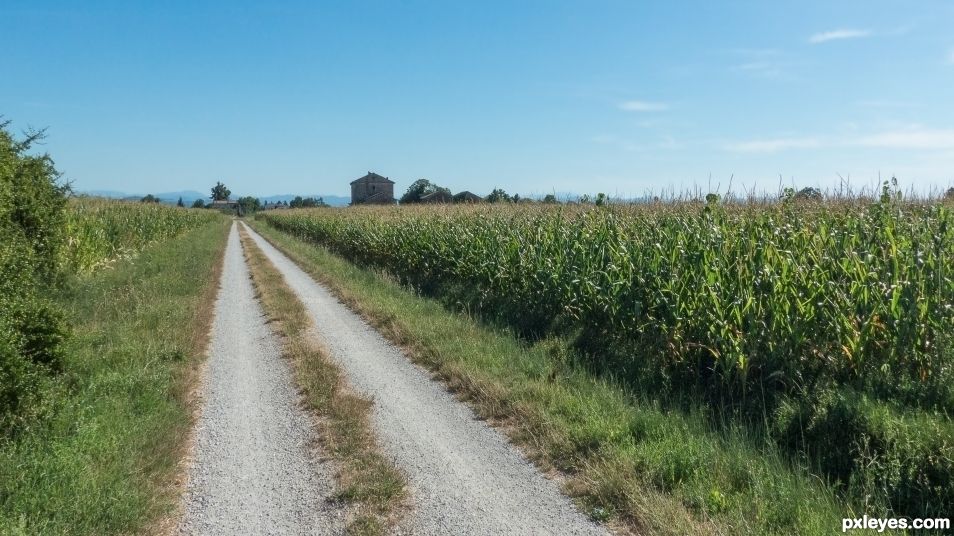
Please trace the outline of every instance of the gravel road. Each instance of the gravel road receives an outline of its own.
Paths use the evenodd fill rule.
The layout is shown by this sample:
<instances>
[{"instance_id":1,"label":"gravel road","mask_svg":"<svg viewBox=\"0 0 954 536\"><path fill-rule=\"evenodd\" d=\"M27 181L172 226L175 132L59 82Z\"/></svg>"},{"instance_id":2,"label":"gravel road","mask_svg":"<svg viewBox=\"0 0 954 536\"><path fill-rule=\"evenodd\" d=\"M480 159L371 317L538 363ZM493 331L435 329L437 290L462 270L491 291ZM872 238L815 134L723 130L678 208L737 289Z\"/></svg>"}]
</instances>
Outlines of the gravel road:
<instances>
[{"instance_id":1,"label":"gravel road","mask_svg":"<svg viewBox=\"0 0 954 536\"><path fill-rule=\"evenodd\" d=\"M341 534L343 525L342 515L327 498L333 491L332 469L316 461L311 452L315 433L310 418L298 405L298 397L288 365L281 357L280 343L271 332L255 295L234 223L228 239L212 331L209 356L202 386L203 408L197 425L188 485L184 497L184 515L179 527L180 534L224 535L249 534Z\"/></svg>"},{"instance_id":2,"label":"gravel road","mask_svg":"<svg viewBox=\"0 0 954 536\"><path fill-rule=\"evenodd\" d=\"M250 229L250 234L305 304L322 337L354 388L374 400L372 422L383 449L408 476L414 509L402 530L415 534L607 534L604 530L580 513L567 498L511 445L501 433L478 420L470 408L456 400L422 368L413 364L393 345L259 235Z\"/></svg>"}]
</instances>

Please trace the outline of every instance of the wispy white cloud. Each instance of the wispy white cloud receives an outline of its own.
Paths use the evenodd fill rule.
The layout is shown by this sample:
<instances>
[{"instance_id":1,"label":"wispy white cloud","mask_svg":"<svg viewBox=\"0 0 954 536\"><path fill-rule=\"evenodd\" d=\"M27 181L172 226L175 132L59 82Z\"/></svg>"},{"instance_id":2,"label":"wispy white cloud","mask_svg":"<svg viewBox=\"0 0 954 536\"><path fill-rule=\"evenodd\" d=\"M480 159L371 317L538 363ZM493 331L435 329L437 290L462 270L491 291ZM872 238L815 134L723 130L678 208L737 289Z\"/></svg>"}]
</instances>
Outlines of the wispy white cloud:
<instances>
[{"instance_id":1,"label":"wispy white cloud","mask_svg":"<svg viewBox=\"0 0 954 536\"><path fill-rule=\"evenodd\" d=\"M774 48L732 48L734 49L729 49L725 52L732 54L753 57L766 57L779 55L781 50Z\"/></svg>"},{"instance_id":2,"label":"wispy white cloud","mask_svg":"<svg viewBox=\"0 0 954 536\"><path fill-rule=\"evenodd\" d=\"M630 152L657 152L661 150L674 150L682 148L683 144L670 135L664 135L654 140L650 141L639 142L632 140L611 135L598 135L589 139L594 143L613 146L623 151Z\"/></svg>"},{"instance_id":3,"label":"wispy white cloud","mask_svg":"<svg viewBox=\"0 0 954 536\"><path fill-rule=\"evenodd\" d=\"M852 142L851 144L866 147L873 147L895 149L954 149L954 129L931 129L916 126L894 131L890 131L862 137Z\"/></svg>"},{"instance_id":4,"label":"wispy white cloud","mask_svg":"<svg viewBox=\"0 0 954 536\"><path fill-rule=\"evenodd\" d=\"M808 42L812 44L818 44L830 41L837 40L860 38L871 36L872 34L871 30L848 29L838 29L831 31L817 33L809 37Z\"/></svg>"},{"instance_id":5,"label":"wispy white cloud","mask_svg":"<svg viewBox=\"0 0 954 536\"><path fill-rule=\"evenodd\" d=\"M729 67L730 71L744 76L767 79L792 79L792 68L796 66L796 62L788 55L777 49L760 49L756 48L750 49L740 48L742 49L732 49L726 52L736 57L736 61Z\"/></svg>"},{"instance_id":6,"label":"wispy white cloud","mask_svg":"<svg viewBox=\"0 0 954 536\"><path fill-rule=\"evenodd\" d=\"M665 111L669 109L669 105L662 102L654 102L635 100L631 100L625 101L618 105L621 110L633 112L652 112Z\"/></svg>"},{"instance_id":7,"label":"wispy white cloud","mask_svg":"<svg viewBox=\"0 0 954 536\"><path fill-rule=\"evenodd\" d=\"M774 61L754 61L733 66L732 71L743 72L758 76L769 78L778 78L784 74L782 69L778 62Z\"/></svg>"},{"instance_id":8,"label":"wispy white cloud","mask_svg":"<svg viewBox=\"0 0 954 536\"><path fill-rule=\"evenodd\" d=\"M907 127L884 131L868 135L838 136L819 136L757 139L724 144L723 149L730 152L747 153L774 153L787 150L800 149L848 148L852 147L909 150L954 150L954 129L944 129L928 128L918 125L912 125Z\"/></svg>"},{"instance_id":9,"label":"wispy white cloud","mask_svg":"<svg viewBox=\"0 0 954 536\"><path fill-rule=\"evenodd\" d=\"M776 138L774 139L762 139L731 143L725 145L724 149L731 152L750 153L773 153L784 150L793 149L803 149L816 148L821 146L820 141L816 138Z\"/></svg>"},{"instance_id":10,"label":"wispy white cloud","mask_svg":"<svg viewBox=\"0 0 954 536\"><path fill-rule=\"evenodd\" d=\"M672 150L682 148L683 144L676 140L673 136L665 135L661 139L657 145L659 149Z\"/></svg>"}]
</instances>

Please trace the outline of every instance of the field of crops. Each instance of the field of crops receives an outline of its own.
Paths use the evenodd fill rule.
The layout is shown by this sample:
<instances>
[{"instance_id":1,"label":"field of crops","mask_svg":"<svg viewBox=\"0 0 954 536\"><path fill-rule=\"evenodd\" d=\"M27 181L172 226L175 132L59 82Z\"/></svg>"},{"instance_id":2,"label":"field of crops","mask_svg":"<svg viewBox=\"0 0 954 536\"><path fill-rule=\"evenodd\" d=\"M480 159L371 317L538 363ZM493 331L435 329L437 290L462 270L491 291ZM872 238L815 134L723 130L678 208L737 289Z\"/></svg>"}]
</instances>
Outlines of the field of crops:
<instances>
[{"instance_id":1,"label":"field of crops","mask_svg":"<svg viewBox=\"0 0 954 536\"><path fill-rule=\"evenodd\" d=\"M508 326L529 340L552 336L569 338L588 366L636 388L677 402L704 401L717 417L749 422L850 495L895 511L932 513L954 506L954 433L948 414L954 409L951 339L954 321L954 207L938 202L907 202L888 190L881 199L737 204L710 202L602 207L349 208L272 213L261 216L273 227L323 246L357 263L385 270L421 291Z\"/></svg>"},{"instance_id":2,"label":"field of crops","mask_svg":"<svg viewBox=\"0 0 954 536\"><path fill-rule=\"evenodd\" d=\"M121 258L134 254L151 243L175 236L185 231L209 222L220 216L217 212L185 209L152 203L123 202L94 198L75 198L70 200L65 213L66 244L62 251L64 268L71 272L88 273Z\"/></svg>"}]
</instances>

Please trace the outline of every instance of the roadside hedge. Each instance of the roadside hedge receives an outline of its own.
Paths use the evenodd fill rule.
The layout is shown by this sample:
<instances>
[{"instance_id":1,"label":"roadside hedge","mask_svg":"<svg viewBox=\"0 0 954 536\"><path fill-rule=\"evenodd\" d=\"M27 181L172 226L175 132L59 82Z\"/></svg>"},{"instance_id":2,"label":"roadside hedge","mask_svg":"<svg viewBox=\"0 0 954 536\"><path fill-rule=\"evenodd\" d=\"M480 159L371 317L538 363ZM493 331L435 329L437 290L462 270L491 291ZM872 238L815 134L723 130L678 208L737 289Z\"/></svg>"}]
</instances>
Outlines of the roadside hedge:
<instances>
[{"instance_id":1,"label":"roadside hedge","mask_svg":"<svg viewBox=\"0 0 954 536\"><path fill-rule=\"evenodd\" d=\"M45 410L45 388L62 365L63 343L68 331L64 316L48 297L49 289L57 284L59 253L64 241L64 216L68 187L59 183L59 176L49 155L28 155L31 145L41 134L29 134L19 141L8 131L9 122L0 123L0 437L14 433Z\"/></svg>"}]
</instances>

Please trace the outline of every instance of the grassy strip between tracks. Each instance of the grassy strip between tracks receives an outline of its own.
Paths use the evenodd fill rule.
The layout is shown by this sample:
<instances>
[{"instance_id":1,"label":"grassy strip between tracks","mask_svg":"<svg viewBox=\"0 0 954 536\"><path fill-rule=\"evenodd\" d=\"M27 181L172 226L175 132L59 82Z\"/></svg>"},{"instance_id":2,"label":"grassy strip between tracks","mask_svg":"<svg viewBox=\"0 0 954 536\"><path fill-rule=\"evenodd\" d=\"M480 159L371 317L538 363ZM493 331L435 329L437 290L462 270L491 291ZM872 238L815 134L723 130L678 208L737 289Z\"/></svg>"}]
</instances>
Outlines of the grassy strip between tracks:
<instances>
[{"instance_id":1,"label":"grassy strip between tracks","mask_svg":"<svg viewBox=\"0 0 954 536\"><path fill-rule=\"evenodd\" d=\"M349 389L342 373L311 328L312 323L303 304L281 275L242 229L242 242L257 293L274 331L281 337L284 355L293 365L296 380L310 408L318 415L319 437L324 449L339 465L337 477L339 488L337 495L350 506L347 530L349 534L384 534L400 515L405 494L405 477L378 449L369 419L372 402L356 394Z\"/></svg>"},{"instance_id":2,"label":"grassy strip between tracks","mask_svg":"<svg viewBox=\"0 0 954 536\"><path fill-rule=\"evenodd\" d=\"M136 258L117 262L112 268L73 280L52 297L66 309L73 331L66 347L62 374L50 388L51 414L0 445L0 534L107 534L154 533L170 528L178 501L180 466L192 425L190 399L212 317L228 222L223 218L149 247Z\"/></svg>"},{"instance_id":3,"label":"grassy strip between tracks","mask_svg":"<svg viewBox=\"0 0 954 536\"><path fill-rule=\"evenodd\" d=\"M492 423L503 429L543 471L552 471L589 516L628 532L674 534L792 534L827 534L837 530L843 517L850 517L855 510L837 497L833 490L803 468L791 465L767 440L740 426L714 427L702 411L667 410L649 395L634 394L583 371L563 340L547 340L530 346L504 330L490 328L465 315L449 311L437 301L420 297L382 274L355 266L323 249L288 236L257 220L252 226L394 342L402 346L411 358L427 367Z\"/></svg>"}]
</instances>

